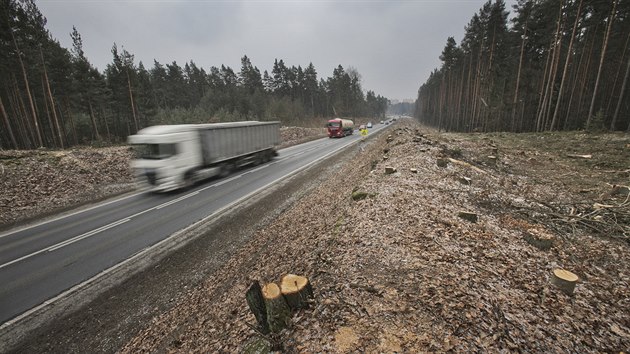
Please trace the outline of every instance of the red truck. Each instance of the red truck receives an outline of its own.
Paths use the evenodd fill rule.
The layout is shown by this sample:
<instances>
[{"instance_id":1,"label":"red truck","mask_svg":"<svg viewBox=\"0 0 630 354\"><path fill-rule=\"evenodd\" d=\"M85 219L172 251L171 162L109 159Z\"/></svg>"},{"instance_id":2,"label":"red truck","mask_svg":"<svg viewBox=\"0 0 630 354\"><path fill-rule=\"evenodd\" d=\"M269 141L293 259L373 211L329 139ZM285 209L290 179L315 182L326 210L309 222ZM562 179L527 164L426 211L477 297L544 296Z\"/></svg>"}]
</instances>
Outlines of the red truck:
<instances>
[{"instance_id":1,"label":"red truck","mask_svg":"<svg viewBox=\"0 0 630 354\"><path fill-rule=\"evenodd\" d=\"M354 128L354 124L352 120L336 118L334 119L328 120L326 127L327 127L328 135L330 138L337 137L344 137L348 135L352 135Z\"/></svg>"}]
</instances>

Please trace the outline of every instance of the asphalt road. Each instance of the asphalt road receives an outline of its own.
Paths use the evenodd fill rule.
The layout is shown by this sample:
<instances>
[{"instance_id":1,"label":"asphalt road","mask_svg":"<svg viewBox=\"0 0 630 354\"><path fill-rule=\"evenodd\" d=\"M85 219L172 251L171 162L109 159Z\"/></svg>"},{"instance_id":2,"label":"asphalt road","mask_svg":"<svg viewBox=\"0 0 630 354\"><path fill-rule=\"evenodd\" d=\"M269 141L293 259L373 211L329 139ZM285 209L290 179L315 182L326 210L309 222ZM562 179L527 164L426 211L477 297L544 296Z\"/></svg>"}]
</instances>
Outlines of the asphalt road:
<instances>
[{"instance_id":1,"label":"asphalt road","mask_svg":"<svg viewBox=\"0 0 630 354\"><path fill-rule=\"evenodd\" d=\"M87 280L170 237L176 232L204 219L214 216L281 180L298 172L338 151L356 143L361 138L356 131L352 136L340 139L322 139L280 150L279 155L271 162L254 168L244 169L222 179L214 179L182 192L165 194L137 193L112 200L28 227L0 233L0 323L5 325L34 307L41 306L65 291ZM378 124L368 131L373 134L386 127Z\"/></svg>"}]
</instances>

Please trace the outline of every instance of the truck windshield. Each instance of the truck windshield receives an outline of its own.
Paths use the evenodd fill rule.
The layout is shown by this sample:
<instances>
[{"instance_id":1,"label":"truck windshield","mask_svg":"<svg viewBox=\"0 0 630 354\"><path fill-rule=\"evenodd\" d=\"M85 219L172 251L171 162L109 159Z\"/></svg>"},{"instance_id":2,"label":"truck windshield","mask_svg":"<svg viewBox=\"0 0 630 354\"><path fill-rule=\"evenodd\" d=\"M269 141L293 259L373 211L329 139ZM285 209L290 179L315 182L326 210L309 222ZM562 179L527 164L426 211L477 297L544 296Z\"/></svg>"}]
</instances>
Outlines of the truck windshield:
<instances>
[{"instance_id":1,"label":"truck windshield","mask_svg":"<svg viewBox=\"0 0 630 354\"><path fill-rule=\"evenodd\" d=\"M133 146L136 158L141 159L165 159L171 157L177 153L176 148L176 144L135 144L131 146Z\"/></svg>"},{"instance_id":2,"label":"truck windshield","mask_svg":"<svg viewBox=\"0 0 630 354\"><path fill-rule=\"evenodd\" d=\"M328 126L331 127L338 127L340 126L340 122L328 122Z\"/></svg>"}]
</instances>

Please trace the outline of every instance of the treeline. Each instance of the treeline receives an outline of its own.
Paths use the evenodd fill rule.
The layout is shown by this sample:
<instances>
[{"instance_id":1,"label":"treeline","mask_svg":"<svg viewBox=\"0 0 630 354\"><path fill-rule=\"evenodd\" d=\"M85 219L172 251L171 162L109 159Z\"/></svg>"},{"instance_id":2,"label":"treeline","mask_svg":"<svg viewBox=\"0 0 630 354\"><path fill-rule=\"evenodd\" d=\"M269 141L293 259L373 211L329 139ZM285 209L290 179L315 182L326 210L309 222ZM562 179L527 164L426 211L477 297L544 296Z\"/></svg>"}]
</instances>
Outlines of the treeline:
<instances>
[{"instance_id":1,"label":"treeline","mask_svg":"<svg viewBox=\"0 0 630 354\"><path fill-rule=\"evenodd\" d=\"M489 1L471 18L459 47L451 36L448 40L441 56L442 66L434 71L419 90L415 114L422 121L442 129L458 131L512 131L516 132L584 129L595 130L630 130L630 95L628 85L630 69L630 0L520 0L514 6L515 14L508 27L508 14L503 0Z\"/></svg>"},{"instance_id":2,"label":"treeline","mask_svg":"<svg viewBox=\"0 0 630 354\"><path fill-rule=\"evenodd\" d=\"M228 66L212 67L207 71L190 61L182 67L175 62L164 64L155 61L148 68L141 62L135 63L133 54L114 45L112 49L112 62L100 73L85 56L81 36L75 27L71 35L73 46L70 50L62 47L46 29L46 20L32 0L0 0L0 149L28 149L41 147L62 148L79 144L123 142L126 137L144 127L157 124L200 123L243 120L280 120L285 124L312 125L319 124L325 117L379 117L384 115L389 101L371 91L363 92L360 81L360 75L355 69L338 66L329 78L320 78L312 63L304 68L286 65L283 60L276 60L270 73L260 71L247 56L242 56L240 72L236 72Z\"/></svg>"}]
</instances>

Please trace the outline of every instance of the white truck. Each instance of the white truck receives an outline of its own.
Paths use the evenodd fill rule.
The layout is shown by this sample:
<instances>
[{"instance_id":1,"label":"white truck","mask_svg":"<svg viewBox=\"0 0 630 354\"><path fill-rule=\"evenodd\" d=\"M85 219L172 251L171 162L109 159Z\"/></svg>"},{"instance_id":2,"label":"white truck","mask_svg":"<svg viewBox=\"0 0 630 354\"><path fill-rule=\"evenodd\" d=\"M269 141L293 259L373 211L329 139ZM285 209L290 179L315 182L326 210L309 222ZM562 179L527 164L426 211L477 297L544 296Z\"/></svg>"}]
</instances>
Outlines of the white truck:
<instances>
[{"instance_id":1,"label":"white truck","mask_svg":"<svg viewBox=\"0 0 630 354\"><path fill-rule=\"evenodd\" d=\"M128 141L135 150L136 156L130 164L139 183L151 191L162 192L170 191L190 186L199 181L218 175L225 176L235 169L250 164L254 165L267 162L277 155L276 147L280 142L279 122L244 121L240 122L205 124L162 125L147 127L128 137Z\"/></svg>"}]
</instances>

